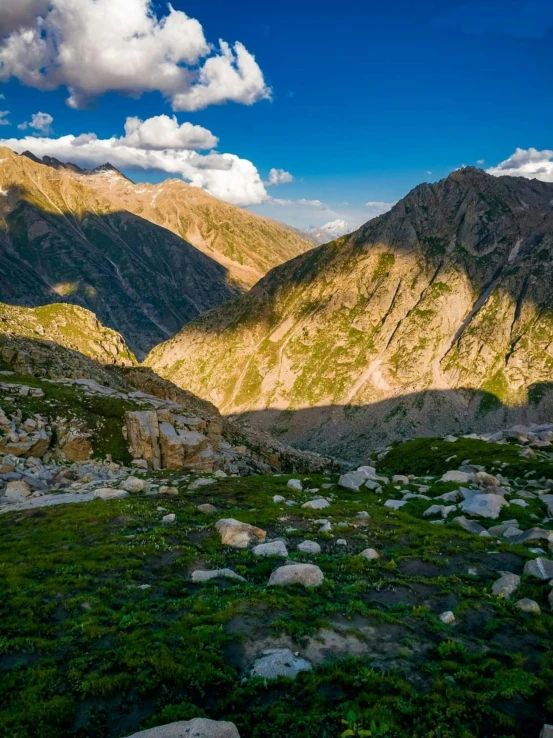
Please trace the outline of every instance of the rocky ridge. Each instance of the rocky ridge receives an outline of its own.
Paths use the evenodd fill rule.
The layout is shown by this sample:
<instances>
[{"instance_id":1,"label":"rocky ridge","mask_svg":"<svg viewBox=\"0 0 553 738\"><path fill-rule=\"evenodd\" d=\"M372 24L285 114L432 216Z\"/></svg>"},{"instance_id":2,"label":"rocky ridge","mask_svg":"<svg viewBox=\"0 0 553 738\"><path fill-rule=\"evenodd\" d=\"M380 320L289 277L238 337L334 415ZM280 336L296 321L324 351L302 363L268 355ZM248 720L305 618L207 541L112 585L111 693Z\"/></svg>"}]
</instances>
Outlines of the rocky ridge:
<instances>
[{"instance_id":1,"label":"rocky ridge","mask_svg":"<svg viewBox=\"0 0 553 738\"><path fill-rule=\"evenodd\" d=\"M238 415L290 443L361 461L371 449L390 440L432 433L467 433L550 419L552 408L550 381L553 358L551 347L553 296L550 289L553 266L553 184L521 178L494 177L468 167L435 184L421 184L385 214L374 219L354 233L298 257L272 271L245 296L186 325L176 336L152 350L145 362L168 379L214 402L226 414Z\"/></svg>"}]
</instances>

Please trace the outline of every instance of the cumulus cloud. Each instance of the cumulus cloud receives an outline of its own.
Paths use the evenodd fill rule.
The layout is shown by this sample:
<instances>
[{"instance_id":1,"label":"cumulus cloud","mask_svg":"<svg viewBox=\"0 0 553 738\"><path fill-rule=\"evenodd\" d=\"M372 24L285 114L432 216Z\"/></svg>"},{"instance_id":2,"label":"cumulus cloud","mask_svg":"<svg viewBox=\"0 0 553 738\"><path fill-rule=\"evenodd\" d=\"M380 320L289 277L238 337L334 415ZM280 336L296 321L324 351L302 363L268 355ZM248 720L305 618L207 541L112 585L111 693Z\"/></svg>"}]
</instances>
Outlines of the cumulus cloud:
<instances>
[{"instance_id":1,"label":"cumulus cloud","mask_svg":"<svg viewBox=\"0 0 553 738\"><path fill-rule=\"evenodd\" d=\"M39 112L32 115L30 121L23 122L16 127L21 130L25 130L28 128L32 128L46 135L50 132L53 118L49 113Z\"/></svg>"},{"instance_id":2,"label":"cumulus cloud","mask_svg":"<svg viewBox=\"0 0 553 738\"><path fill-rule=\"evenodd\" d=\"M0 111L0 126L6 125L10 125L10 123L7 119L8 114L9 115L10 111L4 110L5 111Z\"/></svg>"},{"instance_id":3,"label":"cumulus cloud","mask_svg":"<svg viewBox=\"0 0 553 738\"><path fill-rule=\"evenodd\" d=\"M191 111L230 101L249 105L272 94L253 55L239 41L232 47L220 40L218 52L207 43L200 22L169 6L161 18L156 14L152 0L3 0L0 21L0 80L16 78L26 85L42 90L51 90L65 85L70 91L68 102L74 108L84 107L97 97L109 91L138 96L145 92L158 91L171 100L173 109Z\"/></svg>"},{"instance_id":4,"label":"cumulus cloud","mask_svg":"<svg viewBox=\"0 0 553 738\"><path fill-rule=\"evenodd\" d=\"M308 207L325 210L328 206L323 202L317 199L310 200L302 198L294 200L290 199L270 198L270 202L277 205L287 206Z\"/></svg>"},{"instance_id":5,"label":"cumulus cloud","mask_svg":"<svg viewBox=\"0 0 553 738\"><path fill-rule=\"evenodd\" d=\"M282 169L272 168L269 172L269 177L265 184L271 186L293 182L294 178L290 172Z\"/></svg>"},{"instance_id":6,"label":"cumulus cloud","mask_svg":"<svg viewBox=\"0 0 553 738\"><path fill-rule=\"evenodd\" d=\"M125 136L102 139L93 133L61 136L57 138L45 136L27 136L0 140L0 145L6 146L19 153L29 150L39 157L47 155L85 167L97 166L108 161L116 167L129 170L158 171L180 176L194 186L204 189L216 197L241 206L262 203L269 199L266 189L254 164L233 154L213 151L203 155L192 149L184 147L185 142L193 141L198 148L208 142L213 135L205 129L193 130L200 127L183 128L169 118L170 124L160 123L156 118L143 121L128 117L125 127ZM168 144L172 139L174 146L163 147L162 143Z\"/></svg>"},{"instance_id":7,"label":"cumulus cloud","mask_svg":"<svg viewBox=\"0 0 553 738\"><path fill-rule=\"evenodd\" d=\"M539 150L532 147L528 149L517 148L514 153L505 160L493 167L488 168L486 171L490 174L497 176L507 175L512 176L520 176L528 178L533 178L548 182L553 182L553 150Z\"/></svg>"},{"instance_id":8,"label":"cumulus cloud","mask_svg":"<svg viewBox=\"0 0 553 738\"><path fill-rule=\"evenodd\" d=\"M160 150L168 148L202 150L214 148L218 143L218 138L204 127L186 122L179 125L176 116L158 115L144 121L136 117L128 117L125 124L125 135L124 140L127 145L148 149Z\"/></svg>"}]
</instances>

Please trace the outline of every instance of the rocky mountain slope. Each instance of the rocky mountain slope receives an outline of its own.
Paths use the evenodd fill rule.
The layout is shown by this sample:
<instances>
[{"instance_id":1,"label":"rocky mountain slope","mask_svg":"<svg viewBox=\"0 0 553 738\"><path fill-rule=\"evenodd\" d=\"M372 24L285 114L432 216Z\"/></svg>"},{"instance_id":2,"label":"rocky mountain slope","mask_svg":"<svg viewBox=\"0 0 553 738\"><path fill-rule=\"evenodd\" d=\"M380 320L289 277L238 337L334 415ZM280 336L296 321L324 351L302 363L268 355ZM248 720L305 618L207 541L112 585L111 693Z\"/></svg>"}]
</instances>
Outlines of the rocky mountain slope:
<instances>
[{"instance_id":1,"label":"rocky mountain slope","mask_svg":"<svg viewBox=\"0 0 553 738\"><path fill-rule=\"evenodd\" d=\"M244 413L250 422L280 434L289 441L352 458L363 458L369 448L398 437L497 428L517 421L549 419L552 405L549 383L553 366L553 184L520 178L494 177L468 167L435 184L421 184L387 212L351 234L305 254L273 270L246 295L184 327L178 335L151 351L146 363L171 380L214 402L226 414Z\"/></svg>"},{"instance_id":2,"label":"rocky mountain slope","mask_svg":"<svg viewBox=\"0 0 553 738\"><path fill-rule=\"evenodd\" d=\"M184 183L171 180L158 185L135 185L107 165L87 172L49 159L46 164L3 148L0 152L0 271L11 278L0 282L0 301L30 307L53 302L68 302L92 309L103 323L121 332L134 352L141 357L155 344L175 333L186 321L236 295L276 264L312 246L286 229L234 207Z\"/></svg>"},{"instance_id":3,"label":"rocky mountain slope","mask_svg":"<svg viewBox=\"0 0 553 738\"><path fill-rule=\"evenodd\" d=\"M94 169L84 170L71 163L63 163L51 157L46 157L41 161L50 167L71 171L84 183L119 209L131 212L176 234L227 269L230 279L244 288L249 288L272 268L311 248L313 242L308 235L275 220L260 217L216 198L201 189L187 184L179 179L168 179L156 185L145 183L135 184L108 163Z\"/></svg>"}]
</instances>

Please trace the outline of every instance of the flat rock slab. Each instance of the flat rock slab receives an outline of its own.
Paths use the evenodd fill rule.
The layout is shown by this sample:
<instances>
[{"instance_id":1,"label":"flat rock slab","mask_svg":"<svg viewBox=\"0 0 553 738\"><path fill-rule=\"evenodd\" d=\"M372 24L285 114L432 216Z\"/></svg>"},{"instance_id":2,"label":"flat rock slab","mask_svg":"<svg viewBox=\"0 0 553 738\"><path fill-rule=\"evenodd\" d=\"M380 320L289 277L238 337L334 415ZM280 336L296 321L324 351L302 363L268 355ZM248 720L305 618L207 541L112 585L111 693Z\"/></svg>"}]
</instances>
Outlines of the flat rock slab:
<instances>
[{"instance_id":1,"label":"flat rock slab","mask_svg":"<svg viewBox=\"0 0 553 738\"><path fill-rule=\"evenodd\" d=\"M322 498L317 498L304 503L301 507L305 509L311 509L315 510L322 509L329 507L330 503L326 499Z\"/></svg>"},{"instance_id":2,"label":"flat rock slab","mask_svg":"<svg viewBox=\"0 0 553 738\"><path fill-rule=\"evenodd\" d=\"M324 580L324 574L318 566L311 564L294 564L280 567L271 574L268 584L268 586L283 586L295 584L300 584L306 587L316 587L321 585Z\"/></svg>"},{"instance_id":3,"label":"flat rock slab","mask_svg":"<svg viewBox=\"0 0 553 738\"><path fill-rule=\"evenodd\" d=\"M290 649L270 649L262 652L262 656L258 659L254 663L250 673L252 677L258 676L267 679L272 679L280 677L286 677L295 679L300 672L307 671L312 669L312 664L307 660L294 655Z\"/></svg>"},{"instance_id":4,"label":"flat rock slab","mask_svg":"<svg viewBox=\"0 0 553 738\"><path fill-rule=\"evenodd\" d=\"M230 579L245 582L245 578L239 575L229 568L221 568L223 569L211 570L197 570L192 573L191 578L193 582L204 582L219 578Z\"/></svg>"},{"instance_id":5,"label":"flat rock slab","mask_svg":"<svg viewBox=\"0 0 553 738\"><path fill-rule=\"evenodd\" d=\"M189 721L180 721L157 727L133 734L126 738L240 738L240 734L234 724L226 721L215 721L203 718L196 718Z\"/></svg>"},{"instance_id":6,"label":"flat rock slab","mask_svg":"<svg viewBox=\"0 0 553 738\"><path fill-rule=\"evenodd\" d=\"M4 505L0 505L0 514L58 505L92 501L95 496L95 492L88 492L83 494L73 493L51 495L47 495L37 498L33 498L20 502Z\"/></svg>"},{"instance_id":7,"label":"flat rock slab","mask_svg":"<svg viewBox=\"0 0 553 738\"><path fill-rule=\"evenodd\" d=\"M500 495L491 493L489 494L479 494L464 502L460 506L464 511L470 515L490 519L495 519L499 517L502 507L510 504Z\"/></svg>"},{"instance_id":8,"label":"flat rock slab","mask_svg":"<svg viewBox=\"0 0 553 738\"><path fill-rule=\"evenodd\" d=\"M279 556L284 558L288 558L288 552L285 543L282 541L274 541L267 543L259 544L253 547L252 552L255 556L261 557L266 556Z\"/></svg>"}]
</instances>

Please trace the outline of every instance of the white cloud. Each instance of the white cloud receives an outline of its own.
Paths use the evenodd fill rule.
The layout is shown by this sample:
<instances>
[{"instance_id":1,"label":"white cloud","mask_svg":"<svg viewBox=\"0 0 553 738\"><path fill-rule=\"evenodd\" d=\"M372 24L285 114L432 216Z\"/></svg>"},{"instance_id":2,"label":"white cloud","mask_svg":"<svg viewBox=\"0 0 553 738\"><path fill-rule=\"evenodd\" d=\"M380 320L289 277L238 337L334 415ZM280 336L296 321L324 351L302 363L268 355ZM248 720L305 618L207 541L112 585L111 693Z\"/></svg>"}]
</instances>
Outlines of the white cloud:
<instances>
[{"instance_id":1,"label":"white cloud","mask_svg":"<svg viewBox=\"0 0 553 738\"><path fill-rule=\"evenodd\" d=\"M271 186L288 183L291 183L294 179L293 175L285 170L274 168L270 168L268 180L265 183L266 185Z\"/></svg>"},{"instance_id":2,"label":"white cloud","mask_svg":"<svg viewBox=\"0 0 553 738\"><path fill-rule=\"evenodd\" d=\"M128 117L125 124L125 136L122 140L128 145L148 149L161 150L166 148L203 150L216 147L219 139L204 127L186 122L179 125L176 116L159 115L148 119L144 121L136 117Z\"/></svg>"},{"instance_id":3,"label":"white cloud","mask_svg":"<svg viewBox=\"0 0 553 738\"><path fill-rule=\"evenodd\" d=\"M0 126L9 125L11 125L9 121L6 119L10 112L11 111L4 110L6 111L0 111Z\"/></svg>"},{"instance_id":4,"label":"white cloud","mask_svg":"<svg viewBox=\"0 0 553 738\"><path fill-rule=\"evenodd\" d=\"M26 85L43 90L67 86L70 93L68 104L79 109L105 92L112 91L137 96L145 92L158 91L171 100L174 110L195 110L230 101L249 105L263 98L270 98L271 92L253 55L238 41L232 49L223 41L219 42L219 54L206 41L201 23L169 5L166 14L158 19L152 0L3 0L0 21L0 80L16 78Z\"/></svg>"},{"instance_id":5,"label":"white cloud","mask_svg":"<svg viewBox=\"0 0 553 738\"><path fill-rule=\"evenodd\" d=\"M286 206L309 207L325 210L328 206L320 200L316 199L311 200L302 198L293 200L289 199L270 198L270 202L279 205Z\"/></svg>"},{"instance_id":6,"label":"white cloud","mask_svg":"<svg viewBox=\"0 0 553 738\"><path fill-rule=\"evenodd\" d=\"M538 150L532 147L528 149L517 148L513 154L497 165L486 170L490 174L497 176L507 175L512 176L520 176L528 178L534 178L548 182L553 182L553 150Z\"/></svg>"},{"instance_id":7,"label":"white cloud","mask_svg":"<svg viewBox=\"0 0 553 738\"><path fill-rule=\"evenodd\" d=\"M368 201L364 203L364 208L368 210L368 215L372 218L387 212L395 205L395 202L373 201Z\"/></svg>"},{"instance_id":8,"label":"white cloud","mask_svg":"<svg viewBox=\"0 0 553 738\"><path fill-rule=\"evenodd\" d=\"M31 121L27 121L22 123L17 126L19 130L25 130L28 128L32 128L46 135L46 134L50 133L53 118L49 113L39 112L31 116Z\"/></svg>"},{"instance_id":9,"label":"white cloud","mask_svg":"<svg viewBox=\"0 0 553 738\"><path fill-rule=\"evenodd\" d=\"M200 127L193 126L184 129L173 121L166 127L154 118L143 121L127 118L125 136L100 139L93 132L78 136L68 135L56 138L44 136L29 136L0 140L0 144L20 153L28 149L39 157L52 156L63 161L71 161L83 167L97 166L108 161L116 167L124 169L164 172L171 175L179 175L194 186L204 189L219 198L240 206L262 203L269 199L265 187L254 164L233 154L213 152L203 155L182 146L187 137L198 141L198 131L192 130ZM168 133L176 135L176 146L161 148L163 136L166 144L169 139ZM212 135L208 130L201 129L204 138Z\"/></svg>"},{"instance_id":10,"label":"white cloud","mask_svg":"<svg viewBox=\"0 0 553 738\"><path fill-rule=\"evenodd\" d=\"M485 161L484 159L478 159L480 160L476 160L478 161L476 162L478 166L480 166L484 165Z\"/></svg>"}]
</instances>

